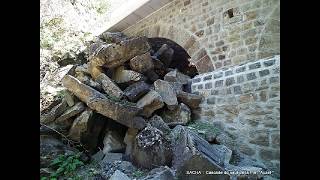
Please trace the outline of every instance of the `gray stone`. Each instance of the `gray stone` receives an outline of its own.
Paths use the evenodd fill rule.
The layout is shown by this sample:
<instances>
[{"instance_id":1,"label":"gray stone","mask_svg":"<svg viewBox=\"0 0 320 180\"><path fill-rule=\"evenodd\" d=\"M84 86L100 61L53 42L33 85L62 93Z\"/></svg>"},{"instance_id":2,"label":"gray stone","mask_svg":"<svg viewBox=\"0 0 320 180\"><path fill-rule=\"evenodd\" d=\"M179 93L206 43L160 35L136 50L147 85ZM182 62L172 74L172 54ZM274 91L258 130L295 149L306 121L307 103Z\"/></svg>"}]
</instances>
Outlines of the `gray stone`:
<instances>
[{"instance_id":1,"label":"gray stone","mask_svg":"<svg viewBox=\"0 0 320 180\"><path fill-rule=\"evenodd\" d=\"M157 91L151 90L137 102L137 107L142 108L143 108L141 115L145 117L150 117L154 111L163 107L164 105L163 100L159 93Z\"/></svg>"},{"instance_id":2,"label":"gray stone","mask_svg":"<svg viewBox=\"0 0 320 180\"><path fill-rule=\"evenodd\" d=\"M68 137L73 140L76 141L80 142L81 136L87 129L88 122L91 117L92 117L93 113L94 112L90 109L88 108L84 111L74 120L72 125L69 131L69 133Z\"/></svg>"},{"instance_id":3,"label":"gray stone","mask_svg":"<svg viewBox=\"0 0 320 180\"><path fill-rule=\"evenodd\" d=\"M209 76L205 76L203 79L203 81L210 80L212 79L212 75L207 75Z\"/></svg>"},{"instance_id":4,"label":"gray stone","mask_svg":"<svg viewBox=\"0 0 320 180\"><path fill-rule=\"evenodd\" d=\"M212 149L212 150L216 151L216 152L221 159L219 160L222 161L224 166L225 166L230 163L229 162L231 158L232 154L232 152L229 148L224 145L211 144L213 145L211 145Z\"/></svg>"},{"instance_id":5,"label":"gray stone","mask_svg":"<svg viewBox=\"0 0 320 180\"><path fill-rule=\"evenodd\" d=\"M192 80L193 83L197 83L201 81L201 78L197 78Z\"/></svg>"},{"instance_id":6,"label":"gray stone","mask_svg":"<svg viewBox=\"0 0 320 180\"><path fill-rule=\"evenodd\" d=\"M178 125L173 129L172 134L173 140L172 144L173 150L173 154L172 167L177 170L177 175L178 179L212 179L212 175L206 175L205 173L199 174L186 174L186 171L224 171L224 165L225 157L221 158L215 148L210 145L209 143L193 132L188 130L182 126ZM214 179L230 179L228 175L221 174L223 175L216 175Z\"/></svg>"},{"instance_id":7,"label":"gray stone","mask_svg":"<svg viewBox=\"0 0 320 180\"><path fill-rule=\"evenodd\" d=\"M130 65L131 69L137 72L142 73L146 73L146 72L154 69L154 66L153 61L151 57L149 52L146 53L135 57L130 60Z\"/></svg>"},{"instance_id":8,"label":"gray stone","mask_svg":"<svg viewBox=\"0 0 320 180\"><path fill-rule=\"evenodd\" d=\"M253 73L248 73L247 76L247 80L252 80L257 78L255 72L251 72Z\"/></svg>"},{"instance_id":9,"label":"gray stone","mask_svg":"<svg viewBox=\"0 0 320 180\"><path fill-rule=\"evenodd\" d=\"M148 168L146 169L151 169L158 166L166 165L170 165L172 157L172 153L169 139L166 138L162 131L161 131L156 128L149 125L139 133L136 137L134 142L134 146L132 155L132 159L134 163L141 167Z\"/></svg>"},{"instance_id":10,"label":"gray stone","mask_svg":"<svg viewBox=\"0 0 320 180\"><path fill-rule=\"evenodd\" d=\"M82 73L78 73L77 75L76 73L76 77L81 83L85 83L84 84L94 88L95 89L99 91L103 90L101 84L97 82L92 80L93 79L89 77L89 76Z\"/></svg>"},{"instance_id":11,"label":"gray stone","mask_svg":"<svg viewBox=\"0 0 320 180\"><path fill-rule=\"evenodd\" d=\"M172 61L173 56L174 52L175 51L171 48L170 48L165 51L164 52L164 53L159 56L159 60L166 66L164 67L169 67Z\"/></svg>"},{"instance_id":12,"label":"gray stone","mask_svg":"<svg viewBox=\"0 0 320 180\"><path fill-rule=\"evenodd\" d=\"M127 175L118 170L116 170L113 175L108 179L110 180L131 180Z\"/></svg>"},{"instance_id":13,"label":"gray stone","mask_svg":"<svg viewBox=\"0 0 320 180\"><path fill-rule=\"evenodd\" d=\"M94 52L93 54L89 56L89 65L88 63L89 70L93 78L95 78L92 73L92 68L96 67L103 66L110 68L116 67L120 65L138 55L144 54L146 52L150 49L150 46L146 37L136 37L138 38L134 38L122 41L117 44L103 44L98 47Z\"/></svg>"},{"instance_id":14,"label":"gray stone","mask_svg":"<svg viewBox=\"0 0 320 180\"><path fill-rule=\"evenodd\" d=\"M236 73L244 72L246 70L246 66L242 66L236 69Z\"/></svg>"},{"instance_id":15,"label":"gray stone","mask_svg":"<svg viewBox=\"0 0 320 180\"><path fill-rule=\"evenodd\" d=\"M263 77L271 73L269 71L268 69L264 69L266 70L259 71L260 78L261 77Z\"/></svg>"},{"instance_id":16,"label":"gray stone","mask_svg":"<svg viewBox=\"0 0 320 180\"><path fill-rule=\"evenodd\" d=\"M170 82L177 82L183 84L188 84L188 82L191 78L189 76L185 75L177 70L176 68L175 70L171 71L164 76L164 80Z\"/></svg>"},{"instance_id":17,"label":"gray stone","mask_svg":"<svg viewBox=\"0 0 320 180\"><path fill-rule=\"evenodd\" d=\"M155 91L157 91L160 95L162 98L164 103L167 105L168 109L173 110L177 107L178 103L176 95L176 93L170 84L168 82L158 79L160 80L155 81L154 83Z\"/></svg>"},{"instance_id":18,"label":"gray stone","mask_svg":"<svg viewBox=\"0 0 320 180\"><path fill-rule=\"evenodd\" d=\"M124 150L125 149L125 145L123 141L123 138L120 133L116 130L108 130L104 138L103 143L104 144L103 151L104 154L115 152L120 152Z\"/></svg>"},{"instance_id":19,"label":"gray stone","mask_svg":"<svg viewBox=\"0 0 320 180\"><path fill-rule=\"evenodd\" d=\"M123 92L108 76L103 73L101 73L96 79L97 82L101 84L103 90L110 96L116 97L118 98L122 98L124 93Z\"/></svg>"},{"instance_id":20,"label":"gray stone","mask_svg":"<svg viewBox=\"0 0 320 180\"><path fill-rule=\"evenodd\" d=\"M241 83L244 82L244 78L241 74L240 76L237 76L237 83Z\"/></svg>"},{"instance_id":21,"label":"gray stone","mask_svg":"<svg viewBox=\"0 0 320 180\"><path fill-rule=\"evenodd\" d=\"M101 163L103 164L106 163L111 163L115 161L119 161L123 159L123 154L121 153L106 153L105 155L104 153L104 158L103 158Z\"/></svg>"},{"instance_id":22,"label":"gray stone","mask_svg":"<svg viewBox=\"0 0 320 180\"><path fill-rule=\"evenodd\" d=\"M210 82L205 84L205 89L211 89L212 87L212 83Z\"/></svg>"},{"instance_id":23,"label":"gray stone","mask_svg":"<svg viewBox=\"0 0 320 180\"><path fill-rule=\"evenodd\" d=\"M234 89L234 93L237 94L242 94L241 87L242 86L235 86L233 87Z\"/></svg>"},{"instance_id":24,"label":"gray stone","mask_svg":"<svg viewBox=\"0 0 320 180\"><path fill-rule=\"evenodd\" d=\"M68 105L69 106L71 107L72 106L75 104L74 97L74 95L68 91L66 90L64 94L64 98Z\"/></svg>"},{"instance_id":25,"label":"gray stone","mask_svg":"<svg viewBox=\"0 0 320 180\"><path fill-rule=\"evenodd\" d=\"M223 80L219 80L215 82L215 87L222 87L223 83Z\"/></svg>"},{"instance_id":26,"label":"gray stone","mask_svg":"<svg viewBox=\"0 0 320 180\"><path fill-rule=\"evenodd\" d=\"M227 78L225 82L225 85L228 86L229 86L235 83L235 81L234 77L229 77L231 78Z\"/></svg>"},{"instance_id":27,"label":"gray stone","mask_svg":"<svg viewBox=\"0 0 320 180\"><path fill-rule=\"evenodd\" d=\"M45 110L44 110L42 115L40 117L40 122L46 124L53 122L53 121L67 110L68 106L66 101L62 101L51 109L50 105L48 108L49 112L45 112Z\"/></svg>"},{"instance_id":28,"label":"gray stone","mask_svg":"<svg viewBox=\"0 0 320 180\"><path fill-rule=\"evenodd\" d=\"M161 116L166 123L178 123L176 122L183 124L187 124L191 119L191 111L184 103L180 103L178 107L174 110L165 110L161 115Z\"/></svg>"},{"instance_id":29,"label":"gray stone","mask_svg":"<svg viewBox=\"0 0 320 180\"><path fill-rule=\"evenodd\" d=\"M275 83L279 82L279 77L270 77L269 81L271 82L269 83Z\"/></svg>"},{"instance_id":30,"label":"gray stone","mask_svg":"<svg viewBox=\"0 0 320 180\"><path fill-rule=\"evenodd\" d=\"M198 89L203 89L203 84L199 84L201 85L198 85Z\"/></svg>"},{"instance_id":31,"label":"gray stone","mask_svg":"<svg viewBox=\"0 0 320 180\"><path fill-rule=\"evenodd\" d=\"M82 83L75 78L69 75L64 77L62 82L64 86L82 101L86 103L88 107L107 117L112 119L126 126L135 128L135 123L133 118L139 113L141 112L141 108L137 107L136 104L130 104L126 102L120 101L115 101L108 98L99 92L88 86Z\"/></svg>"},{"instance_id":32,"label":"gray stone","mask_svg":"<svg viewBox=\"0 0 320 180\"><path fill-rule=\"evenodd\" d=\"M151 118L150 118L148 122L150 123L150 125L158 129L164 133L165 134L169 134L171 131L169 127L163 120L160 116L156 115L155 115Z\"/></svg>"},{"instance_id":33,"label":"gray stone","mask_svg":"<svg viewBox=\"0 0 320 180\"><path fill-rule=\"evenodd\" d=\"M65 111L62 115L58 117L55 121L57 124L63 124L67 123L67 126L71 126L69 119L70 118L77 115L78 114L85 110L85 106L84 103L80 102L79 102L73 106L69 109Z\"/></svg>"},{"instance_id":34,"label":"gray stone","mask_svg":"<svg viewBox=\"0 0 320 180\"><path fill-rule=\"evenodd\" d=\"M215 97L211 97L207 99L207 103L210 104L215 104L216 97L215 99Z\"/></svg>"},{"instance_id":35,"label":"gray stone","mask_svg":"<svg viewBox=\"0 0 320 180\"><path fill-rule=\"evenodd\" d=\"M219 91L217 90L211 90L211 95L218 95L219 93Z\"/></svg>"},{"instance_id":36,"label":"gray stone","mask_svg":"<svg viewBox=\"0 0 320 180\"><path fill-rule=\"evenodd\" d=\"M178 82L168 82L172 87L177 94L178 92L183 90L184 89L183 84L182 84Z\"/></svg>"},{"instance_id":37,"label":"gray stone","mask_svg":"<svg viewBox=\"0 0 320 180\"><path fill-rule=\"evenodd\" d=\"M223 76L223 72L218 72L220 73L215 73L214 75L214 79L221 78Z\"/></svg>"},{"instance_id":38,"label":"gray stone","mask_svg":"<svg viewBox=\"0 0 320 180\"><path fill-rule=\"evenodd\" d=\"M92 159L97 162L100 162L102 159L103 161L104 155L103 151L99 150L101 151L99 151L92 156Z\"/></svg>"},{"instance_id":39,"label":"gray stone","mask_svg":"<svg viewBox=\"0 0 320 180\"><path fill-rule=\"evenodd\" d=\"M275 64L275 60L273 58L272 60L268 60L264 62L263 63L265 67L271 66Z\"/></svg>"},{"instance_id":40,"label":"gray stone","mask_svg":"<svg viewBox=\"0 0 320 180\"><path fill-rule=\"evenodd\" d=\"M173 170L172 170L167 166L162 166L158 168L156 168L151 170L146 177L141 180L174 180L175 178L174 179L174 174Z\"/></svg>"},{"instance_id":41,"label":"gray stone","mask_svg":"<svg viewBox=\"0 0 320 180\"><path fill-rule=\"evenodd\" d=\"M233 74L232 70L227 71L225 73L225 77L228 76L232 75Z\"/></svg>"},{"instance_id":42,"label":"gray stone","mask_svg":"<svg viewBox=\"0 0 320 180\"><path fill-rule=\"evenodd\" d=\"M138 101L140 98L150 91L150 85L142 81L137 82L127 87L124 91L125 96L131 101L134 102Z\"/></svg>"},{"instance_id":43,"label":"gray stone","mask_svg":"<svg viewBox=\"0 0 320 180\"><path fill-rule=\"evenodd\" d=\"M116 83L120 83L135 82L139 81L144 80L144 76L141 74L137 72L130 70L125 70L124 66L119 66L115 71L113 78L114 79Z\"/></svg>"},{"instance_id":44,"label":"gray stone","mask_svg":"<svg viewBox=\"0 0 320 180\"><path fill-rule=\"evenodd\" d=\"M251 64L248 66L250 70L260 68L261 66L260 62L256 62L258 63Z\"/></svg>"},{"instance_id":45,"label":"gray stone","mask_svg":"<svg viewBox=\"0 0 320 180\"><path fill-rule=\"evenodd\" d=\"M203 96L198 95L189 93L183 91L179 91L177 94L178 101L183 103L187 105L189 108L194 109L198 108L200 103L202 102Z\"/></svg>"}]
</instances>

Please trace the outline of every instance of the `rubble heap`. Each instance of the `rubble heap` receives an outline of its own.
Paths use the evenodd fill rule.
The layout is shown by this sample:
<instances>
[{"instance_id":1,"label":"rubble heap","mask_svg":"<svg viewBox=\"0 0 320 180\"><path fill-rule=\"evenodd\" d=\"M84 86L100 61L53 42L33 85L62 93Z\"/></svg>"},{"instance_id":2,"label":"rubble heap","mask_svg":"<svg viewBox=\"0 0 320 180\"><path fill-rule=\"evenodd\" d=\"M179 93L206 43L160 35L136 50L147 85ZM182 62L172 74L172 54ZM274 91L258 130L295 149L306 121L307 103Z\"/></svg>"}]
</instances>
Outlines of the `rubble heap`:
<instances>
[{"instance_id":1,"label":"rubble heap","mask_svg":"<svg viewBox=\"0 0 320 180\"><path fill-rule=\"evenodd\" d=\"M138 37L130 38L120 33L113 33L105 32L90 45L87 63L64 66L65 74L61 80L62 84L66 89L63 93L63 98L54 102L46 109L41 112L41 124L40 129L41 135L55 134L52 129L57 131L74 141L80 142L92 154L96 153L101 146L102 159L109 161L111 157L121 159L125 158L137 166L151 170L160 166L167 166L177 171L176 175L183 179L201 179L203 176L186 176L184 171L191 169L224 171L231 168L228 164L231 156L231 150L223 148L218 145L214 147L201 137L184 127L190 122L193 112L198 109L203 97L189 92L192 77L171 66L173 59L174 49L165 44L156 50L151 48L156 46L150 44L147 37ZM230 175L221 174L216 179L229 179Z\"/></svg>"}]
</instances>

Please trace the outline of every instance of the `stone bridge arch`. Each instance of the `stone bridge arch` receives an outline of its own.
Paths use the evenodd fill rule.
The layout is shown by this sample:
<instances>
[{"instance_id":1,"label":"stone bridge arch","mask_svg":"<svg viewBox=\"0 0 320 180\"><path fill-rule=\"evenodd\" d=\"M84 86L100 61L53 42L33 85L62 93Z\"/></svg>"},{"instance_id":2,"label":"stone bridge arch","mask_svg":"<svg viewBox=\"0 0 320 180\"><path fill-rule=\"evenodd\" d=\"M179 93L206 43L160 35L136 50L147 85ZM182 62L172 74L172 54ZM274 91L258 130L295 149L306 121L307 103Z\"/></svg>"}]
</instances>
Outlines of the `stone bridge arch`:
<instances>
[{"instance_id":1,"label":"stone bridge arch","mask_svg":"<svg viewBox=\"0 0 320 180\"><path fill-rule=\"evenodd\" d=\"M157 23L157 24L150 26L145 27L139 31L136 35L145 36L149 38L164 38L169 39L175 42L179 45L184 48L190 57L189 61L196 66L197 70L200 74L213 71L215 69L212 62L210 57L207 52L205 48L201 46L201 45L198 38L187 30L179 27L180 26L175 26L161 23Z\"/></svg>"}]
</instances>

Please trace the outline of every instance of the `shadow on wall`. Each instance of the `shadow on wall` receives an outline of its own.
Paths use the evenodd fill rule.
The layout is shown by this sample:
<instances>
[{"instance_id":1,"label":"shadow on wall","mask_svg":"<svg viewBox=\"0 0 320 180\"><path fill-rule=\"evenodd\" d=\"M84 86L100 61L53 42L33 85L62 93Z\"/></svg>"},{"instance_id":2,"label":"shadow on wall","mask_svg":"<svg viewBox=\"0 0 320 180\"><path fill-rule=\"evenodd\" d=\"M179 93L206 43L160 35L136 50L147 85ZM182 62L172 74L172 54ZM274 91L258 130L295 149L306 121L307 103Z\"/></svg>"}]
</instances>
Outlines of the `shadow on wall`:
<instances>
[{"instance_id":1,"label":"shadow on wall","mask_svg":"<svg viewBox=\"0 0 320 180\"><path fill-rule=\"evenodd\" d=\"M179 45L173 41L169 39L164 38L160 38L156 37L158 38L148 38L149 42L153 49L157 51L163 44L167 44L168 46L174 50L171 63L170 62L169 68L176 68L181 72L191 77L192 78L197 75L198 75L198 72L195 66L190 63L189 59L191 58L184 48Z\"/></svg>"}]
</instances>

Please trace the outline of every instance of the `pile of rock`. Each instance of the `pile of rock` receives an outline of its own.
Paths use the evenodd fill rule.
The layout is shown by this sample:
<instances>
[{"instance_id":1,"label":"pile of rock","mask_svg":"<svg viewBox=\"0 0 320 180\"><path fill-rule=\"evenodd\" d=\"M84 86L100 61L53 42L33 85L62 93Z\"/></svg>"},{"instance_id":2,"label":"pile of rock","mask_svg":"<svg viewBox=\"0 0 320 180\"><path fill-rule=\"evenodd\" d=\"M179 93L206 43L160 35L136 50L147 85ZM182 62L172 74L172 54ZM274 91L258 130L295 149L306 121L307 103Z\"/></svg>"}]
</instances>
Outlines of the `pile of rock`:
<instances>
[{"instance_id":1,"label":"pile of rock","mask_svg":"<svg viewBox=\"0 0 320 180\"><path fill-rule=\"evenodd\" d=\"M137 166L148 169L152 169L162 166L169 166L177 171L177 176L183 179L201 179L212 176L204 175L205 171L223 171L227 169L231 154L230 150L220 146L213 146L201 137L182 126L190 122L192 112L197 109L202 100L201 96L188 92L191 77L170 66L173 59L174 50L165 44L158 49L152 49L146 37L129 38L120 33L113 33L105 32L90 46L88 62L80 65L69 65L62 80L63 86L67 89L64 93L63 99L55 102L41 113L41 134L54 134L51 129L55 129L69 138L82 144L92 153L96 153L99 146L103 146L103 150L94 156L102 161L107 161L127 159ZM203 176L194 176L185 174L189 170L201 170ZM229 179L230 175L223 174L214 176L218 179ZM171 170L169 174L163 177L168 178L171 174Z\"/></svg>"}]
</instances>

